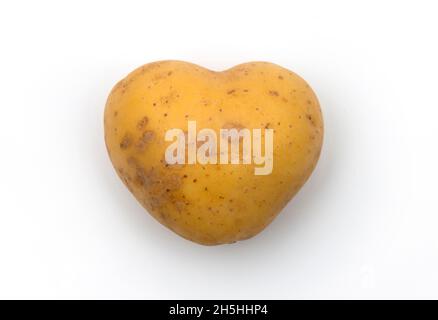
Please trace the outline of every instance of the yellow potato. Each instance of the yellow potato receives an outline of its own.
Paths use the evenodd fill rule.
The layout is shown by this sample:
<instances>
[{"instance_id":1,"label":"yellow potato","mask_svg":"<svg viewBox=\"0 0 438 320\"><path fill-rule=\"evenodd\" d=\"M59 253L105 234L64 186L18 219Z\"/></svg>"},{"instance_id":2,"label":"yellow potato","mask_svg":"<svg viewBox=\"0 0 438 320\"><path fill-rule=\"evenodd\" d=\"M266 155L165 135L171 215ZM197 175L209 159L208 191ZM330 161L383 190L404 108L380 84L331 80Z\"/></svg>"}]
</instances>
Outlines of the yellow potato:
<instances>
[{"instance_id":1,"label":"yellow potato","mask_svg":"<svg viewBox=\"0 0 438 320\"><path fill-rule=\"evenodd\" d=\"M104 114L105 141L110 158L119 176L138 201L161 223L184 238L205 245L213 245L236 242L256 235L268 225L308 179L319 158L323 137L323 121L317 98L305 81L294 73L275 64L260 62L245 63L222 72L215 72L190 63L178 61L162 61L144 65L131 73L114 87L108 98ZM187 139L189 121L196 121L196 131L209 127L216 132L220 141L220 129L226 128L247 129L262 129L262 151L268 140L263 140L268 129L273 129L272 173L256 175L254 169L261 166L253 162L247 164L210 164L169 164L164 155L172 142L164 140L168 129L178 128L184 131ZM218 146L217 155L224 152ZM185 156L189 148L186 140ZM199 140L194 148L201 146Z\"/></svg>"}]
</instances>

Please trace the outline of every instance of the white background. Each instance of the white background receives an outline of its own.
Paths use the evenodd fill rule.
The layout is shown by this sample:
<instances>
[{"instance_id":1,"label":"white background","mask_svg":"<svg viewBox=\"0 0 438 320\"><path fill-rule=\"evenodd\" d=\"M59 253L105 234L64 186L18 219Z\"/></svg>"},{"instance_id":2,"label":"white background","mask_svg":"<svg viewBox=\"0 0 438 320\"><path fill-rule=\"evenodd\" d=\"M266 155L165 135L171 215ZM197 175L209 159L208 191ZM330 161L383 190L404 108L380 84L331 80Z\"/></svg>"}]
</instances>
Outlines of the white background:
<instances>
[{"instance_id":1,"label":"white background","mask_svg":"<svg viewBox=\"0 0 438 320\"><path fill-rule=\"evenodd\" d=\"M167 1L125 1L9 1L0 5L0 289L0 298L368 298L438 298L437 116L438 52L437 37L438 25L436 1ZM113 85L133 69L145 63L164 59L186 60L216 70L253 60L271 61L297 72L309 82L319 97L325 119L326 132L322 156L316 170L307 184L271 225L255 238L232 245L205 247L184 240L160 225L138 204L118 179L109 161L103 141L103 109L108 94Z\"/></svg>"}]
</instances>

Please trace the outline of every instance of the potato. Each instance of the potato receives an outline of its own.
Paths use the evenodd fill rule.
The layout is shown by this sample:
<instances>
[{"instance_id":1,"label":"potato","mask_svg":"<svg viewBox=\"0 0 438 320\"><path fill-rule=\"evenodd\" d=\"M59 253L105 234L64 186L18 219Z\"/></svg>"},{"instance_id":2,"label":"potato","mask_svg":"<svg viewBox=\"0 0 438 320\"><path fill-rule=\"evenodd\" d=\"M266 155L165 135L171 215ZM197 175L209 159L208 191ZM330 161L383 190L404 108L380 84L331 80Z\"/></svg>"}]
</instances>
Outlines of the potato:
<instances>
[{"instance_id":1,"label":"potato","mask_svg":"<svg viewBox=\"0 0 438 320\"><path fill-rule=\"evenodd\" d=\"M318 100L309 85L301 78L292 72L277 65L264 62L254 62L242 64L222 72L215 72L190 63L179 61L162 61L147 64L137 69L114 86L107 100L104 117L105 141L110 158L120 178L135 197L155 219L184 238L205 245L214 245L230 243L249 238L257 234L269 224L305 183L318 161L323 139L323 122ZM237 138L238 146L238 163L226 163L218 160L232 155L231 139L221 136L223 130L227 128L242 132L246 129L252 139L252 149L246 163L243 163L243 136ZM216 156L217 161L204 162L195 160L189 163L189 152L198 152L205 141L198 136L204 128L216 133L217 149L207 149L206 156ZM181 139L181 154L185 162L169 163L165 154L174 155L180 151L169 152L171 146ZM255 161L257 142L260 150L265 152L265 171L261 174L263 163ZM172 129L184 134L166 140L166 134ZM272 151L270 157L268 147L271 140L267 139L269 131L272 135ZM257 140L255 132L261 132L261 140ZM271 160L272 170L268 169Z\"/></svg>"}]
</instances>

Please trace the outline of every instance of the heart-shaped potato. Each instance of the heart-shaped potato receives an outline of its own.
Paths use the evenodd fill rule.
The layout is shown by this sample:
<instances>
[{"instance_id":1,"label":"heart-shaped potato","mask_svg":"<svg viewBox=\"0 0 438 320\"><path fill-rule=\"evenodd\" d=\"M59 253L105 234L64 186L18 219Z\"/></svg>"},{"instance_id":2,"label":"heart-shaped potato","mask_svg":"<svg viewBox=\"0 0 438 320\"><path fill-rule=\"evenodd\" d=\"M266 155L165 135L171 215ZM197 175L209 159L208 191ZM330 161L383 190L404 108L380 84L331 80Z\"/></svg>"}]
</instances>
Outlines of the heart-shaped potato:
<instances>
[{"instance_id":1,"label":"heart-shaped potato","mask_svg":"<svg viewBox=\"0 0 438 320\"><path fill-rule=\"evenodd\" d=\"M147 64L135 70L115 86L108 97L104 117L105 141L110 158L119 176L134 196L157 220L182 237L201 244L214 245L234 242L252 237L265 228L297 192L309 177L319 158L323 137L323 121L317 98L307 83L294 73L275 64L260 62L245 63L222 72L215 72L190 63L178 61L163 61ZM234 140L224 135L227 131L242 134ZM237 156L232 159L232 153L237 150ZM236 150L230 145L237 142ZM208 159L200 159L203 153Z\"/></svg>"}]
</instances>

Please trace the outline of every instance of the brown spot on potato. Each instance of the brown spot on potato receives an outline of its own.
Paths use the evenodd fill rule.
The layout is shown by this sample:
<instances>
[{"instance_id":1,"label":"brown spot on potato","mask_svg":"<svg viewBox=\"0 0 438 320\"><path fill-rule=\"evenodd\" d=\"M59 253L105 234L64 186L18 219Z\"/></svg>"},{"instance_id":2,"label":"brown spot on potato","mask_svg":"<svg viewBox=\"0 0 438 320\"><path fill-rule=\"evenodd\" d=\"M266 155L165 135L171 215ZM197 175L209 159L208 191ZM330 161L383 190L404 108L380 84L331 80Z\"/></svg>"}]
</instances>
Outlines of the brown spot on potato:
<instances>
[{"instance_id":1,"label":"brown spot on potato","mask_svg":"<svg viewBox=\"0 0 438 320\"><path fill-rule=\"evenodd\" d=\"M137 129L140 130L144 130L144 129L147 125L149 121L148 117L146 116L144 117L138 121L137 125Z\"/></svg>"},{"instance_id":2,"label":"brown spot on potato","mask_svg":"<svg viewBox=\"0 0 438 320\"><path fill-rule=\"evenodd\" d=\"M137 160L133 157L129 157L127 160L127 162L128 166L132 167L136 167L137 165Z\"/></svg>"},{"instance_id":3,"label":"brown spot on potato","mask_svg":"<svg viewBox=\"0 0 438 320\"><path fill-rule=\"evenodd\" d=\"M183 205L189 205L189 202L184 202L177 196L177 192L180 187L181 183L180 177L176 176L178 175L170 174L170 175L163 171L155 173L154 177L151 184L147 188L149 194L153 194L155 199L154 206L157 207L162 207L168 204L174 205L179 212L183 207ZM166 188L162 187L166 186Z\"/></svg>"},{"instance_id":4,"label":"brown spot on potato","mask_svg":"<svg viewBox=\"0 0 438 320\"><path fill-rule=\"evenodd\" d=\"M311 125L315 125L315 122L313 117L311 116L313 115L307 114L306 113L306 118L313 124Z\"/></svg>"},{"instance_id":5,"label":"brown spot on potato","mask_svg":"<svg viewBox=\"0 0 438 320\"><path fill-rule=\"evenodd\" d=\"M159 73L155 73L152 77L152 81L156 83L161 80L167 76L168 76L168 73L166 72L157 72Z\"/></svg>"},{"instance_id":6,"label":"brown spot on potato","mask_svg":"<svg viewBox=\"0 0 438 320\"><path fill-rule=\"evenodd\" d=\"M132 139L130 135L129 134L125 134L125 135L120 143L120 147L122 150L126 150L127 149L131 146L132 142Z\"/></svg>"},{"instance_id":7,"label":"brown spot on potato","mask_svg":"<svg viewBox=\"0 0 438 320\"><path fill-rule=\"evenodd\" d=\"M144 132L140 138L137 142L136 147L141 151L143 151L149 142L154 139L155 135L154 131L148 130Z\"/></svg>"},{"instance_id":8,"label":"brown spot on potato","mask_svg":"<svg viewBox=\"0 0 438 320\"><path fill-rule=\"evenodd\" d=\"M169 104L175 100L179 97L179 94L175 91L173 91L169 90L171 91L167 94L161 97L160 97L159 101L161 105Z\"/></svg>"},{"instance_id":9,"label":"brown spot on potato","mask_svg":"<svg viewBox=\"0 0 438 320\"><path fill-rule=\"evenodd\" d=\"M147 171L146 172L144 168L138 167L136 168L135 183L138 185L142 187L149 187L153 180L153 175L154 174L153 169L151 169Z\"/></svg>"},{"instance_id":10,"label":"brown spot on potato","mask_svg":"<svg viewBox=\"0 0 438 320\"><path fill-rule=\"evenodd\" d=\"M279 93L278 92L274 90L270 90L269 93L269 95L274 96L279 96Z\"/></svg>"},{"instance_id":11,"label":"brown spot on potato","mask_svg":"<svg viewBox=\"0 0 438 320\"><path fill-rule=\"evenodd\" d=\"M234 89L227 91L228 96L229 95L235 93L236 90Z\"/></svg>"}]
</instances>

